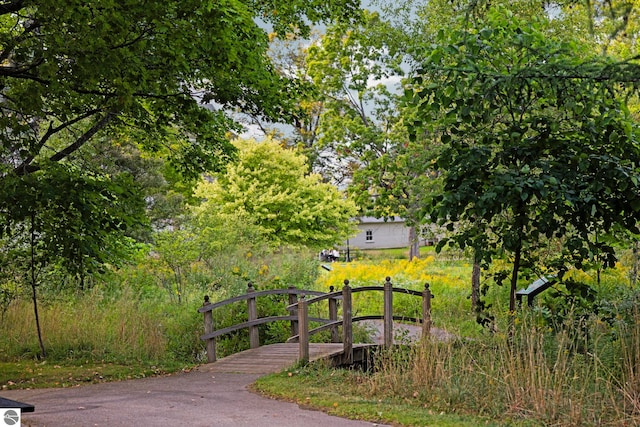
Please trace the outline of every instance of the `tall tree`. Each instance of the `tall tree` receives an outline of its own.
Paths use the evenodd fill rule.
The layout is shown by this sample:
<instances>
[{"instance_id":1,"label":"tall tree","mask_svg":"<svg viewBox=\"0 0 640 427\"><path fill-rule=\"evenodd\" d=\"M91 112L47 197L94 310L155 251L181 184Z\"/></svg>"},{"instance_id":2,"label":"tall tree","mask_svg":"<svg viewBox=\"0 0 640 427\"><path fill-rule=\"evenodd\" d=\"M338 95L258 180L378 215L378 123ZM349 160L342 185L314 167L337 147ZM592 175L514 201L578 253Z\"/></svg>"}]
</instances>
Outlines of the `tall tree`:
<instances>
[{"instance_id":1,"label":"tall tree","mask_svg":"<svg viewBox=\"0 0 640 427\"><path fill-rule=\"evenodd\" d=\"M515 293L519 271L528 254L543 236L565 238L564 252L555 267L560 275L571 265L581 267L584 261L599 253L604 265L613 265L615 255L612 246L593 237L598 234L610 232L617 226L635 231L640 214L639 170L640 152L635 130L624 101L625 84L636 85L638 68L632 62L618 63L590 54L590 47L556 39L541 29L546 25L544 17L525 21L517 18L507 8L491 8L479 25L441 35L437 47L426 54L422 69L407 89L407 100L417 112L413 130L427 129L437 134L445 149L436 157L435 166L443 173L444 191L429 208L431 217L455 232L449 240L479 250L487 260L500 249L512 254L510 310L515 310ZM466 221L470 226L457 228L460 221Z\"/></svg>"},{"instance_id":2,"label":"tall tree","mask_svg":"<svg viewBox=\"0 0 640 427\"><path fill-rule=\"evenodd\" d=\"M403 47L406 35L402 30L394 28L377 13L366 12L361 21L353 25L339 24L330 26L325 35L309 47L307 58L308 74L312 79L323 108L318 127L317 147L334 155L334 170L331 175L349 183L349 191L357 202L362 214L383 218L401 216L407 220L413 232L407 238L411 258L418 255L418 235L415 226L418 222L417 202L424 192L420 189L429 182L424 163L414 156L420 150L409 150L409 139L398 104L399 84L404 72L402 65L405 54Z\"/></svg>"},{"instance_id":3,"label":"tall tree","mask_svg":"<svg viewBox=\"0 0 640 427\"><path fill-rule=\"evenodd\" d=\"M350 220L355 214L355 205L331 184L323 183L319 174L309 174L306 157L291 149L283 148L278 142L268 139L262 142L251 140L236 140L240 155L237 162L228 164L225 172L218 174L213 182L203 182L197 192L205 201L198 209L202 215L243 217L257 228L258 233L276 247L287 245L320 248L342 243L353 233L354 227Z\"/></svg>"}]
</instances>

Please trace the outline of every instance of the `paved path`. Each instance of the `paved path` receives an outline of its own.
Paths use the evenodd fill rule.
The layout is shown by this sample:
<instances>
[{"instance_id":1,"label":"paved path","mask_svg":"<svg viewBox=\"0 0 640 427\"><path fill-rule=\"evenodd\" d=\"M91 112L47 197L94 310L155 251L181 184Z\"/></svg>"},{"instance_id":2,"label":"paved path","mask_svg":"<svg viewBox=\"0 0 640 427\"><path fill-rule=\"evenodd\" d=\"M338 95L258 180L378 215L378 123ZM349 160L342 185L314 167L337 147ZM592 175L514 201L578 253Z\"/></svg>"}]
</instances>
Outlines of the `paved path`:
<instances>
[{"instance_id":1,"label":"paved path","mask_svg":"<svg viewBox=\"0 0 640 427\"><path fill-rule=\"evenodd\" d=\"M166 376L68 388L21 390L2 390L3 397L36 405L34 413L22 414L22 427L144 427L151 426L210 427L214 426L235 427L247 426L254 427L373 427L375 423L350 420L330 416L322 412L302 409L297 404L268 399L249 392L246 387L265 373L259 372L240 374L215 372L215 364L201 366L191 371ZM415 339L419 336L420 327L412 325L397 326L396 332L406 328L401 334L406 338ZM381 323L375 321L369 325L378 332L374 341L381 342ZM439 330L431 330L438 339L448 339L449 335Z\"/></svg>"},{"instance_id":2,"label":"paved path","mask_svg":"<svg viewBox=\"0 0 640 427\"><path fill-rule=\"evenodd\" d=\"M249 392L246 387L256 380L261 374L224 374L211 372L206 365L190 372L161 377L98 384L62 389L6 390L2 392L3 397L35 404L35 413L22 414L22 426L45 427L125 427L168 426L193 427L208 426L295 427L371 427L377 424L360 421L348 420L328 415L322 412L302 409L296 404L268 399Z\"/></svg>"}]
</instances>

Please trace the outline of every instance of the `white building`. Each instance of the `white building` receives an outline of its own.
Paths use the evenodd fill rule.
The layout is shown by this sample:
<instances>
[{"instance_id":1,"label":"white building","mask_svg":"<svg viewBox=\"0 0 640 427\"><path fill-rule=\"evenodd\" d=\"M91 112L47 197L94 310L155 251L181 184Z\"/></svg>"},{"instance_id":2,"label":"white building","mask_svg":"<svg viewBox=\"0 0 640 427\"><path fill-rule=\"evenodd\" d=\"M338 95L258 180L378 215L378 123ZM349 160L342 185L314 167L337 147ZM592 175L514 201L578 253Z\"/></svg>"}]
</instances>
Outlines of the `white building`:
<instances>
[{"instance_id":1,"label":"white building","mask_svg":"<svg viewBox=\"0 0 640 427\"><path fill-rule=\"evenodd\" d=\"M409 228L406 224L404 219L399 217L393 217L386 220L372 217L358 217L358 223L359 233L348 241L349 248L357 249L378 249L401 248L408 248L410 244L409 239ZM428 244L432 244L433 240L427 240L421 235L419 245L423 246Z\"/></svg>"}]
</instances>

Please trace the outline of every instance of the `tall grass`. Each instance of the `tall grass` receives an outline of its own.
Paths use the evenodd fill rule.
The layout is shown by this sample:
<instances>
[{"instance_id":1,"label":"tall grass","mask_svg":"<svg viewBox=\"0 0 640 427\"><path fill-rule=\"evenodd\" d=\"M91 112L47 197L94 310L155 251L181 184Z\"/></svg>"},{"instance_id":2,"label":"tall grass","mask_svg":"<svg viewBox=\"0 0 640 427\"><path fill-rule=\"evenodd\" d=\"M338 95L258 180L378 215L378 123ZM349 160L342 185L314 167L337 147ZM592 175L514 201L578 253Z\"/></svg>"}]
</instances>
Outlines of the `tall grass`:
<instances>
[{"instance_id":1,"label":"tall grass","mask_svg":"<svg viewBox=\"0 0 640 427\"><path fill-rule=\"evenodd\" d=\"M182 283L177 283L176 274L154 256L142 256L137 263L97 278L90 289L79 291L71 287L63 288L56 287L54 279L38 288L39 314L45 348L48 360L84 360L124 362L130 361L198 363L205 359L204 345L199 337L203 332L203 316L197 312L206 294L215 302L244 293L250 280L257 290L269 288L285 288L291 285L309 289L318 273L318 264L311 253L298 251L260 252L242 246L205 261L198 259L185 264L181 270ZM0 362L41 358L32 305L26 290L10 302L0 318ZM216 312L216 327L220 328L246 320L246 302ZM219 357L248 348L247 330L221 338L218 347ZM282 341L286 331L282 324L261 326L261 341L265 343ZM286 301L258 300L258 308L263 315L279 310L278 314L286 314Z\"/></svg>"},{"instance_id":2,"label":"tall grass","mask_svg":"<svg viewBox=\"0 0 640 427\"><path fill-rule=\"evenodd\" d=\"M196 317L196 308L172 311L153 303L138 298L127 288L117 299L104 297L98 291L79 298L40 303L39 314L47 357L54 360L69 359L87 359L125 362L129 360L146 360L150 361L174 357L168 351L176 339L184 340L185 330L176 331L180 324L191 323L188 319ZM17 300L9 306L0 324L0 360L7 361L19 359L31 359L39 356L39 349L32 306L28 300ZM195 330L193 339L198 339Z\"/></svg>"},{"instance_id":3,"label":"tall grass","mask_svg":"<svg viewBox=\"0 0 640 427\"><path fill-rule=\"evenodd\" d=\"M520 322L512 339L498 335L478 340L454 340L443 343L429 338L414 347L384 352L379 359L375 373L369 376L361 391L377 398L392 397L403 397L433 410L484 415L501 420L517 419L533 421L544 425L565 426L602 425L638 425L640 421L640 357L640 318L636 313L631 327L619 325L606 331L596 324L590 325L589 350L578 352L570 330L552 335L531 312L519 317ZM621 357L611 358L610 351Z\"/></svg>"},{"instance_id":4,"label":"tall grass","mask_svg":"<svg viewBox=\"0 0 640 427\"><path fill-rule=\"evenodd\" d=\"M624 409L626 413L640 414L640 313L637 306L633 307L634 322L630 324L622 322L619 325L620 342L622 343L620 351L621 366L619 378L615 385L620 391L624 398Z\"/></svg>"},{"instance_id":5,"label":"tall grass","mask_svg":"<svg viewBox=\"0 0 640 427\"><path fill-rule=\"evenodd\" d=\"M482 415L509 423L516 420L537 425L569 426L596 425L640 425L640 318L637 292L628 287L627 272L624 266L605 271L597 283L595 274L571 272L569 278L592 284L597 292L597 301L591 306L573 306L570 299L555 302L555 307L567 310L556 313L544 304L520 311L516 317L514 335L506 334L508 288L492 285L485 296L498 327L492 332L479 327L469 304L471 263L463 260L451 262L429 256L423 259L364 261L347 264L334 264L332 271L324 274L318 281L319 288L340 285L345 278L354 286L382 284L385 276L390 276L395 286L419 289L427 282L435 296L431 307L435 327L442 327L461 338L447 341L428 339L417 345L380 352L373 374L354 376L354 386L364 395L376 400L400 398L431 410ZM354 298L354 309L381 311L380 303L372 299L359 301ZM413 310L406 302L394 299L394 311ZM538 302L545 301L552 293L538 297Z\"/></svg>"}]
</instances>

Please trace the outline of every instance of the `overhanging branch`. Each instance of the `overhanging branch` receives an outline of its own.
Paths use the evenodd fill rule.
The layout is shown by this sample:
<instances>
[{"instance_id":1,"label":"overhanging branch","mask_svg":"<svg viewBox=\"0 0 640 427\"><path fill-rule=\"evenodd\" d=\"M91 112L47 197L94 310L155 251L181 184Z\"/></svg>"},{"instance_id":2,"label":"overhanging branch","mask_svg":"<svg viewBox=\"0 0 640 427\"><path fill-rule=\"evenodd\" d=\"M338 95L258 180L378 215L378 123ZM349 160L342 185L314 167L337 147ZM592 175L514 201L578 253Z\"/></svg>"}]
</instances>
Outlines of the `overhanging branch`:
<instances>
[{"instance_id":1,"label":"overhanging branch","mask_svg":"<svg viewBox=\"0 0 640 427\"><path fill-rule=\"evenodd\" d=\"M116 112L111 111L106 114L88 130L78 138L77 138L75 142L69 145L62 150L56 153L49 158L49 161L56 162L65 158L79 149L95 135L99 131L105 127L112 120L116 117ZM14 170L17 175L26 175L42 168L38 165L35 165L30 162L34 159L32 157L24 162ZM44 137L48 138L46 135L50 133L48 130ZM66 124L64 127L68 126L70 124Z\"/></svg>"},{"instance_id":2,"label":"overhanging branch","mask_svg":"<svg viewBox=\"0 0 640 427\"><path fill-rule=\"evenodd\" d=\"M0 4L0 15L6 15L4 14L14 13L18 11L24 7L24 0L13 0L11 1L5 1L1 3Z\"/></svg>"}]
</instances>

